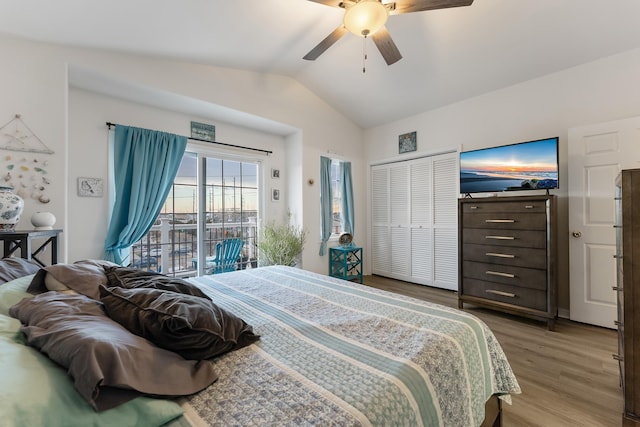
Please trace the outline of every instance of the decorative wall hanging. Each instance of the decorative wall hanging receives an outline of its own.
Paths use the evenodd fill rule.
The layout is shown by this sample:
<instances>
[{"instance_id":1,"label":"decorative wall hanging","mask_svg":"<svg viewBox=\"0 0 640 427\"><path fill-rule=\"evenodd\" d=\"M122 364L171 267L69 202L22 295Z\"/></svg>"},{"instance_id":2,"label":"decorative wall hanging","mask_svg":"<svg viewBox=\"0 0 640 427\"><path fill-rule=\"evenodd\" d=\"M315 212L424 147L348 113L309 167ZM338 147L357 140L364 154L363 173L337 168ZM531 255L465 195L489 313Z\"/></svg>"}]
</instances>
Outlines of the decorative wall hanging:
<instances>
[{"instance_id":1,"label":"decorative wall hanging","mask_svg":"<svg viewBox=\"0 0 640 427\"><path fill-rule=\"evenodd\" d=\"M26 124L22 119L20 114L16 114L14 118L0 128L0 149L8 150L47 154L55 153L45 145L42 141Z\"/></svg>"},{"instance_id":2,"label":"decorative wall hanging","mask_svg":"<svg viewBox=\"0 0 640 427\"><path fill-rule=\"evenodd\" d=\"M48 176L49 161L41 155L55 153L47 147L39 137L35 135L22 119L20 114L16 114L14 118L0 128L0 149L22 153L8 153L0 156L0 185L13 187L14 193L25 199L32 199L44 204L49 203L50 199L46 192L51 182Z\"/></svg>"},{"instance_id":3,"label":"decorative wall hanging","mask_svg":"<svg viewBox=\"0 0 640 427\"><path fill-rule=\"evenodd\" d=\"M276 179L280 178L280 170L278 169L271 169L271 178Z\"/></svg>"},{"instance_id":4,"label":"decorative wall hanging","mask_svg":"<svg viewBox=\"0 0 640 427\"><path fill-rule=\"evenodd\" d=\"M281 190L273 188L275 189L272 189L272 193L271 198L272 201L276 202L280 200L280 191Z\"/></svg>"},{"instance_id":5,"label":"decorative wall hanging","mask_svg":"<svg viewBox=\"0 0 640 427\"><path fill-rule=\"evenodd\" d=\"M403 134L399 136L399 154L415 151L417 150L417 132L414 131L409 133Z\"/></svg>"}]
</instances>

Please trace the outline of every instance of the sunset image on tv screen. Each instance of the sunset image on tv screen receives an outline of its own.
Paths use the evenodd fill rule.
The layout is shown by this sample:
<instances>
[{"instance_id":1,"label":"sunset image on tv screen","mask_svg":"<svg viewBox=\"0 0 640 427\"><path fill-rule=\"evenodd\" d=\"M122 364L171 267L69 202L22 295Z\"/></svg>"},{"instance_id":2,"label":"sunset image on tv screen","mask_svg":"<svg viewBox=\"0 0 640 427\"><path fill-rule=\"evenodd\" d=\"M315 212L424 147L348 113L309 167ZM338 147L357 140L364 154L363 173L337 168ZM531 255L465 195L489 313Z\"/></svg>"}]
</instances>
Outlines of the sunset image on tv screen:
<instances>
[{"instance_id":1,"label":"sunset image on tv screen","mask_svg":"<svg viewBox=\"0 0 640 427\"><path fill-rule=\"evenodd\" d=\"M545 190L558 188L558 138L550 138L541 140L464 152L460 153L460 193L494 192L541 189Z\"/></svg>"}]
</instances>

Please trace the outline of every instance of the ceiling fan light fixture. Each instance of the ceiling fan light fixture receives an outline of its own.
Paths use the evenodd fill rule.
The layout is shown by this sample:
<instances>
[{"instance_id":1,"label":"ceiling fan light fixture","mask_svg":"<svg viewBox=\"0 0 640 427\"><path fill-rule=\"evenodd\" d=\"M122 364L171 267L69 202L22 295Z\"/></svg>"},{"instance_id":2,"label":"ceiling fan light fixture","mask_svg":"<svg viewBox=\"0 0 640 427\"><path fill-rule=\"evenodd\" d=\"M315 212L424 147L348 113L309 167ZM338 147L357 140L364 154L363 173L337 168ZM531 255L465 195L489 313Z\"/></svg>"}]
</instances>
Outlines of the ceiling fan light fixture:
<instances>
[{"instance_id":1,"label":"ceiling fan light fixture","mask_svg":"<svg viewBox=\"0 0 640 427\"><path fill-rule=\"evenodd\" d=\"M350 32L358 36L365 37L372 35L377 31L384 26L388 18L388 9L378 0L360 0L359 2L347 8L344 15L343 24Z\"/></svg>"}]
</instances>

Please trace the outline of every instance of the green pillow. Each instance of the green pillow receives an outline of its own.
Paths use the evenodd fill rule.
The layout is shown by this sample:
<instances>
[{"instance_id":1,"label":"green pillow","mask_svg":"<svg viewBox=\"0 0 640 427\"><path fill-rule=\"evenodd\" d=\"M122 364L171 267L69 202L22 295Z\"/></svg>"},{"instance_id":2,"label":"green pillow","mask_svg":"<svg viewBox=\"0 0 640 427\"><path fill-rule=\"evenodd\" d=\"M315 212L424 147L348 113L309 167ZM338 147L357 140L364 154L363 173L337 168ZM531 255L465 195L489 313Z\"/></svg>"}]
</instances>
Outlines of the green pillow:
<instances>
[{"instance_id":1,"label":"green pillow","mask_svg":"<svg viewBox=\"0 0 640 427\"><path fill-rule=\"evenodd\" d=\"M175 401L138 397L113 409L100 412L95 412L88 402L83 399L74 387L73 383L64 370L34 348L23 344L22 335L19 331L20 323L10 317L0 314L0 392L0 418L7 427L28 427L40 425L51 427L118 426L159 426L181 415L183 411Z\"/></svg>"},{"instance_id":2,"label":"green pillow","mask_svg":"<svg viewBox=\"0 0 640 427\"><path fill-rule=\"evenodd\" d=\"M0 285L0 314L5 315L9 315L9 308L23 299L23 298L32 297L33 295L26 292L35 274L24 276Z\"/></svg>"}]
</instances>

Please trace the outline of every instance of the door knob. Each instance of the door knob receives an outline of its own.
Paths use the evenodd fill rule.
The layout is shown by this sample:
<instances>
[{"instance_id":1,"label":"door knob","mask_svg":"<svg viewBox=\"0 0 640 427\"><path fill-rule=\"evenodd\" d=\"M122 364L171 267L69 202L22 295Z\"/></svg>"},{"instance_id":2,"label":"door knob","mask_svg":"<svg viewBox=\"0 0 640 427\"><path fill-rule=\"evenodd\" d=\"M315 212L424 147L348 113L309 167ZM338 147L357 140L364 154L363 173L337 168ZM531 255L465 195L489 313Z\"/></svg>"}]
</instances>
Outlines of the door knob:
<instances>
[{"instance_id":1,"label":"door knob","mask_svg":"<svg viewBox=\"0 0 640 427\"><path fill-rule=\"evenodd\" d=\"M574 231L573 233L572 231L572 236L575 238L580 238L582 234L580 231Z\"/></svg>"}]
</instances>

